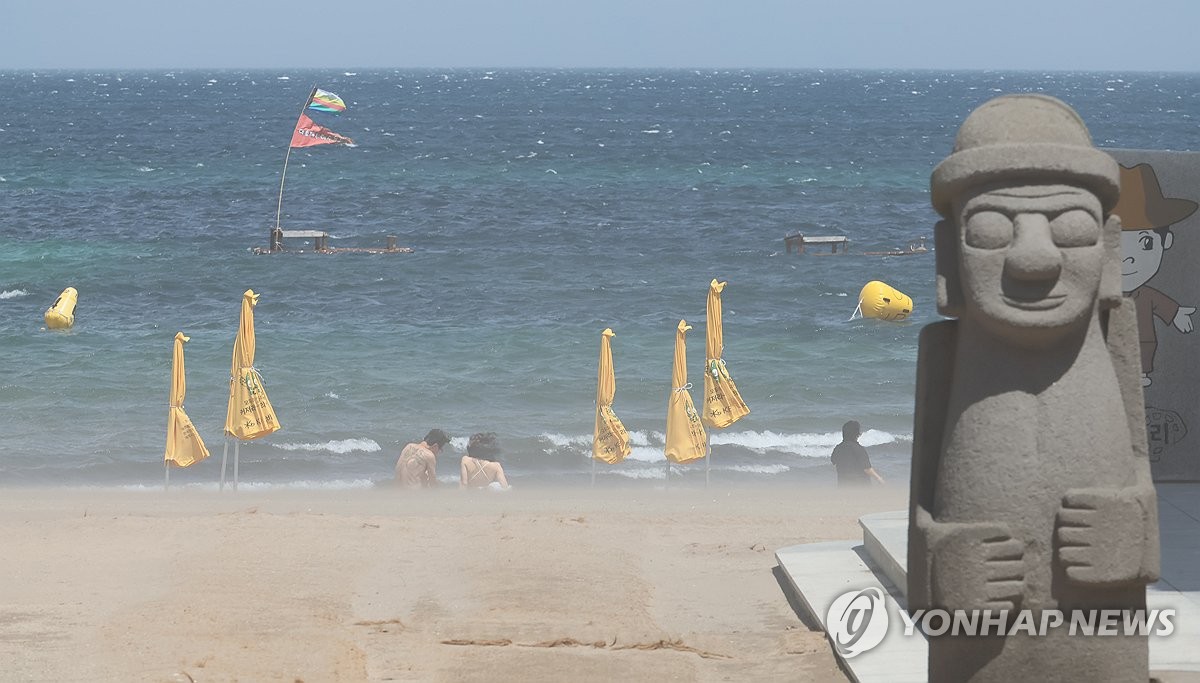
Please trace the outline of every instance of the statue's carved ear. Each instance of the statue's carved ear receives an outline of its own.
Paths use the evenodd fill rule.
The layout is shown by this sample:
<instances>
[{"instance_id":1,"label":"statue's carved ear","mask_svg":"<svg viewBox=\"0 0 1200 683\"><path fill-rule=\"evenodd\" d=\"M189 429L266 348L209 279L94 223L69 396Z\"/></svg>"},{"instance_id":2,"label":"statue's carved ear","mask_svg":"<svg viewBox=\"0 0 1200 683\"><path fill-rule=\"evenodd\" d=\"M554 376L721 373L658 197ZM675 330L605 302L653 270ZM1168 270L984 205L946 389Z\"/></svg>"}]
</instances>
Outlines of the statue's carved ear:
<instances>
[{"instance_id":1,"label":"statue's carved ear","mask_svg":"<svg viewBox=\"0 0 1200 683\"><path fill-rule=\"evenodd\" d=\"M963 295L959 270L959 245L957 227L951 220L941 220L934 227L935 256L937 279L937 306L940 314L950 317L961 317L963 302Z\"/></svg>"},{"instance_id":2,"label":"statue's carved ear","mask_svg":"<svg viewBox=\"0 0 1200 683\"><path fill-rule=\"evenodd\" d=\"M1099 291L1100 304L1102 308L1114 308L1120 304L1122 295L1121 270L1121 225L1119 216L1114 214L1109 216L1105 223L1103 230L1104 257L1103 261Z\"/></svg>"}]
</instances>

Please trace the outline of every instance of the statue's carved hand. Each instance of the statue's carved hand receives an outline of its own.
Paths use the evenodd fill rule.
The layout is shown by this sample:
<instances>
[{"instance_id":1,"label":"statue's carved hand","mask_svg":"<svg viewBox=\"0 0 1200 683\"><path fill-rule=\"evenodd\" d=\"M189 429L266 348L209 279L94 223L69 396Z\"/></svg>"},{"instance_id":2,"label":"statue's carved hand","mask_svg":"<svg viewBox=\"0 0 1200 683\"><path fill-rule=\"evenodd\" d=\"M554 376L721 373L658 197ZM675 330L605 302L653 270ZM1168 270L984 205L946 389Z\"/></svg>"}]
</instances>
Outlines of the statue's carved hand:
<instances>
[{"instance_id":1,"label":"statue's carved hand","mask_svg":"<svg viewBox=\"0 0 1200 683\"><path fill-rule=\"evenodd\" d=\"M1096 585L1114 585L1142 579L1146 527L1145 502L1139 500L1138 490L1134 488L1108 489L1070 489L1064 496L1056 521L1058 556L1069 579L1078 583Z\"/></svg>"},{"instance_id":2,"label":"statue's carved hand","mask_svg":"<svg viewBox=\"0 0 1200 683\"><path fill-rule=\"evenodd\" d=\"M956 609L1014 610L1020 601L1024 586L1024 550L1021 541L1012 538L1006 525L989 523L965 524L947 524L933 548L933 599L937 606Z\"/></svg>"}]
</instances>

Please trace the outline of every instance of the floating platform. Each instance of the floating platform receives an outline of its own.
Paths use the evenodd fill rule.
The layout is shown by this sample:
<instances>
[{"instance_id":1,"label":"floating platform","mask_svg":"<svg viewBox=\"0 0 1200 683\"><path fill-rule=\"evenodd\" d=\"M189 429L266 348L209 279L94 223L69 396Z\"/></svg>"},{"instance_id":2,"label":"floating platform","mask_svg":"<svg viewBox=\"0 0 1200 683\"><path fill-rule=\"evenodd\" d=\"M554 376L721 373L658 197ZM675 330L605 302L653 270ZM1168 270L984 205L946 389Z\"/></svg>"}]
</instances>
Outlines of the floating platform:
<instances>
[{"instance_id":1,"label":"floating platform","mask_svg":"<svg viewBox=\"0 0 1200 683\"><path fill-rule=\"evenodd\" d=\"M920 237L909 242L905 249L899 249L887 251L882 251L864 252L864 255L881 256L902 256L923 254L930 252L925 243L927 237Z\"/></svg>"},{"instance_id":2,"label":"floating platform","mask_svg":"<svg viewBox=\"0 0 1200 683\"><path fill-rule=\"evenodd\" d=\"M397 246L396 237L391 235L387 236L386 246L381 248L359 247L332 247L328 246L329 233L324 231L310 230L291 230L271 229L270 234L269 248L256 247L253 251L257 254L268 254L289 252L296 253L305 253L305 250L290 250L285 247L285 239L313 239L313 248L308 252L324 254L357 253L364 254L405 254L414 252L413 248Z\"/></svg>"},{"instance_id":3,"label":"floating platform","mask_svg":"<svg viewBox=\"0 0 1200 683\"><path fill-rule=\"evenodd\" d=\"M328 254L350 253L373 254L390 254L413 253L413 249L409 247L388 246L390 247L378 248L344 247L326 248L319 250L314 250L315 253Z\"/></svg>"},{"instance_id":4,"label":"floating platform","mask_svg":"<svg viewBox=\"0 0 1200 683\"><path fill-rule=\"evenodd\" d=\"M784 238L786 253L790 253L794 250L799 254L804 254L809 245L829 245L831 249L830 254L837 254L840 246L843 253L847 252L849 247L849 239L844 236L807 236L802 233L793 233Z\"/></svg>"}]
</instances>

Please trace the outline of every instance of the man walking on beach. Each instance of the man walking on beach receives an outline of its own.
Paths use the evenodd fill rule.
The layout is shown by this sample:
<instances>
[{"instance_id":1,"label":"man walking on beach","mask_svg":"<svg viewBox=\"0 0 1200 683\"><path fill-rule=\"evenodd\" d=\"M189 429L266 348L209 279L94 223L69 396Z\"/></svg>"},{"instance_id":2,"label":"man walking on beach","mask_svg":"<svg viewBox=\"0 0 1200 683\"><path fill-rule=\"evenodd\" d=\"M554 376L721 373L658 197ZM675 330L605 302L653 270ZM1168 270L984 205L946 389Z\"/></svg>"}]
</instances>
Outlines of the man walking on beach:
<instances>
[{"instance_id":1,"label":"man walking on beach","mask_svg":"<svg viewBox=\"0 0 1200 683\"><path fill-rule=\"evenodd\" d=\"M445 444L449 442L449 438L445 432L440 429L431 429L421 442L407 444L402 451L395 465L395 483L401 488L409 489L432 488L437 486L436 469L436 457L442 450Z\"/></svg>"},{"instance_id":2,"label":"man walking on beach","mask_svg":"<svg viewBox=\"0 0 1200 683\"><path fill-rule=\"evenodd\" d=\"M836 468L838 487L870 485L872 479L883 485L883 479L872 466L867 451L858 441L862 429L858 422L853 420L845 423L843 427L843 441L836 446L831 456L831 461Z\"/></svg>"}]
</instances>

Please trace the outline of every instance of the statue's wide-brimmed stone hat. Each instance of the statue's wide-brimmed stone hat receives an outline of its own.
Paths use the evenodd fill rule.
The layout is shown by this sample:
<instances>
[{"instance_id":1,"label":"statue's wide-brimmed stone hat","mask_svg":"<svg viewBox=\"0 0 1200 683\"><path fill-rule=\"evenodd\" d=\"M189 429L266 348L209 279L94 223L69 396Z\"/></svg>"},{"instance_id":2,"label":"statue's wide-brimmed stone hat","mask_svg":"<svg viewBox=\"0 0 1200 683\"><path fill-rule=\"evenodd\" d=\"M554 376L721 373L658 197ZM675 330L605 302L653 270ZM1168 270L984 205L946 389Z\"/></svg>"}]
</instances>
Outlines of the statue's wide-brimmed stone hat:
<instances>
[{"instance_id":1,"label":"statue's wide-brimmed stone hat","mask_svg":"<svg viewBox=\"0 0 1200 683\"><path fill-rule=\"evenodd\" d=\"M1011 178L1030 183L1045 182L1078 184L1096 194L1107 213L1116 204L1119 194L1118 164L1110 155L1095 148L1085 124L1074 110L1057 98L1036 94L1019 94L998 97L981 105L966 118L958 131L953 152L935 168L931 177L931 201L936 211L944 217L950 217L953 197L964 188Z\"/></svg>"},{"instance_id":2,"label":"statue's wide-brimmed stone hat","mask_svg":"<svg viewBox=\"0 0 1200 683\"><path fill-rule=\"evenodd\" d=\"M1197 210L1198 206L1196 202L1186 199L1165 197L1153 168L1148 164L1142 163L1129 168L1120 165L1120 175L1121 195L1112 212L1120 216L1123 230L1143 230L1160 228L1169 226L1185 219Z\"/></svg>"}]
</instances>

